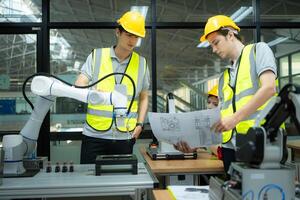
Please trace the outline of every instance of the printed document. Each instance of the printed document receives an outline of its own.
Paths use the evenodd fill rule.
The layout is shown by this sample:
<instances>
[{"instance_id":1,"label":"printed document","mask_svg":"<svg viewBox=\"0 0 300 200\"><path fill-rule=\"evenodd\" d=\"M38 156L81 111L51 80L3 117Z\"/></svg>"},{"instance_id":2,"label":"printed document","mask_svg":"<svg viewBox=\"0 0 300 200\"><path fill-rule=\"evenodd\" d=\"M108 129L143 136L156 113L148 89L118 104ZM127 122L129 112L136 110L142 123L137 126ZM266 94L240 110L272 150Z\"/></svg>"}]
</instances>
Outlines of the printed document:
<instances>
[{"instance_id":1,"label":"printed document","mask_svg":"<svg viewBox=\"0 0 300 200\"><path fill-rule=\"evenodd\" d=\"M204 147L216 144L222 143L222 134L213 132L211 128L220 118L220 111L219 107L214 109L202 110L198 111L182 113L159 113L149 112L148 115L152 131L157 139L171 144L175 144L180 141L186 141L191 148L198 147Z\"/></svg>"}]
</instances>

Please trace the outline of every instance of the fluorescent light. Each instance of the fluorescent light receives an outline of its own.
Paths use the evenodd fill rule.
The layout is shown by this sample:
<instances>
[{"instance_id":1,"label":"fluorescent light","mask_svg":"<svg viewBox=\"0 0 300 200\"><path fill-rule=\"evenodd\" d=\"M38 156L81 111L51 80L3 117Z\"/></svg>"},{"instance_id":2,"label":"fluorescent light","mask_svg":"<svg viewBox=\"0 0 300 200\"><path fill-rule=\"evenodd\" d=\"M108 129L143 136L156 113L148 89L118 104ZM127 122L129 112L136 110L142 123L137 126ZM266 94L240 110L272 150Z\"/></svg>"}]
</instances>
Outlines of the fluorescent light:
<instances>
[{"instance_id":1,"label":"fluorescent light","mask_svg":"<svg viewBox=\"0 0 300 200\"><path fill-rule=\"evenodd\" d=\"M147 14L148 8L148 6L131 6L131 10L130 8L131 11L135 11L139 12L142 16L144 16L145 19Z\"/></svg>"},{"instance_id":2,"label":"fluorescent light","mask_svg":"<svg viewBox=\"0 0 300 200\"><path fill-rule=\"evenodd\" d=\"M274 46L285 41L289 39L289 37L278 37L280 38L276 38L276 39L271 41L267 43L270 47L273 46Z\"/></svg>"},{"instance_id":3,"label":"fluorescent light","mask_svg":"<svg viewBox=\"0 0 300 200\"><path fill-rule=\"evenodd\" d=\"M246 9L248 10L243 11L239 16L232 20L236 21L234 22L239 22L246 18L247 16L253 12L253 7L251 6Z\"/></svg>"},{"instance_id":4,"label":"fluorescent light","mask_svg":"<svg viewBox=\"0 0 300 200\"><path fill-rule=\"evenodd\" d=\"M148 6L131 6L131 9L129 10L139 12L146 20L146 16L148 11ZM137 42L136 47L140 47L141 46L141 42L142 40L140 37Z\"/></svg>"},{"instance_id":5,"label":"fluorescent light","mask_svg":"<svg viewBox=\"0 0 300 200\"><path fill-rule=\"evenodd\" d=\"M233 21L238 22L242 21L245 18L250 14L253 12L253 7L251 6L247 7L243 6L241 7L230 16Z\"/></svg>"},{"instance_id":6,"label":"fluorescent light","mask_svg":"<svg viewBox=\"0 0 300 200\"><path fill-rule=\"evenodd\" d=\"M248 7L245 7L243 6L241 7L230 16L230 18L234 20L236 18L242 14Z\"/></svg>"},{"instance_id":7,"label":"fluorescent light","mask_svg":"<svg viewBox=\"0 0 300 200\"><path fill-rule=\"evenodd\" d=\"M196 46L198 47L196 48L205 48L209 46L210 46L209 42L205 41L203 42L202 42Z\"/></svg>"}]
</instances>

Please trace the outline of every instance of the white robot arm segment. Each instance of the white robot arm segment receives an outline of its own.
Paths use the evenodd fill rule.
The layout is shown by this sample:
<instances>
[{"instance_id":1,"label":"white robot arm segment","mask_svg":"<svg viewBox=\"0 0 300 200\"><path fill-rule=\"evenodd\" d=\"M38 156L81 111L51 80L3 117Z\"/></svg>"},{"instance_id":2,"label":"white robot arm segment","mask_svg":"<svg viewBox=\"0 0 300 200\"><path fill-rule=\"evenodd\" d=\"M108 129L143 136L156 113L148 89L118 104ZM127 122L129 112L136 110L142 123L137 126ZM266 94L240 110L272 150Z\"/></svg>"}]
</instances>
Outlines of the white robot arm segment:
<instances>
[{"instance_id":1,"label":"white robot arm segment","mask_svg":"<svg viewBox=\"0 0 300 200\"><path fill-rule=\"evenodd\" d=\"M94 90L84 89L72 87L61 82L55 79L53 79L43 76L37 76L33 78L31 85L31 91L35 94L42 96L47 96L66 97L72 98L82 102L94 104L110 105L111 104L109 100L110 98L111 93L107 92L99 92Z\"/></svg>"}]
</instances>

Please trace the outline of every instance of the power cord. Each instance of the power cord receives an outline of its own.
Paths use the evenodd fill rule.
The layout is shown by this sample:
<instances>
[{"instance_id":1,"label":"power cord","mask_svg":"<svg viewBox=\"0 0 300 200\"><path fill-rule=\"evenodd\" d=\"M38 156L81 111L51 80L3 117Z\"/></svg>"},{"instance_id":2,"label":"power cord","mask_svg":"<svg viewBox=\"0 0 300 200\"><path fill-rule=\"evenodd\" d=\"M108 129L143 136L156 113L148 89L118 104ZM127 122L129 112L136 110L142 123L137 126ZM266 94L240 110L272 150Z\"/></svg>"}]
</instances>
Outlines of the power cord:
<instances>
[{"instance_id":1,"label":"power cord","mask_svg":"<svg viewBox=\"0 0 300 200\"><path fill-rule=\"evenodd\" d=\"M249 199L254 200L254 192L251 190L250 190L248 191L244 194L243 194L242 198L243 200L246 199L250 194L251 196L251 198Z\"/></svg>"},{"instance_id":2,"label":"power cord","mask_svg":"<svg viewBox=\"0 0 300 200\"><path fill-rule=\"evenodd\" d=\"M279 186L275 184L270 184L263 186L261 190L259 191L258 196L258 200L259 200L263 191L265 190L265 192L263 196L263 199L267 198L267 192L271 189L276 189L280 191L281 192L281 196L282 196L281 200L285 200L285 194L282 188Z\"/></svg>"}]
</instances>

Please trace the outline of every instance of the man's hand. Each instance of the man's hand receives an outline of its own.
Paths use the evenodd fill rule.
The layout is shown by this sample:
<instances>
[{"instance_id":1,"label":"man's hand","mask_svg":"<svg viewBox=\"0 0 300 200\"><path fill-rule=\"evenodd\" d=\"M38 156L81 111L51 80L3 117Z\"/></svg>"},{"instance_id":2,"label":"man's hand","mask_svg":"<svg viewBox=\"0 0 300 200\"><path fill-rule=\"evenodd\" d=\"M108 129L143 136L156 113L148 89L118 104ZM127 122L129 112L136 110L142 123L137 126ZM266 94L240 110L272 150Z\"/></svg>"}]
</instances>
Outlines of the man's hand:
<instances>
[{"instance_id":1,"label":"man's hand","mask_svg":"<svg viewBox=\"0 0 300 200\"><path fill-rule=\"evenodd\" d=\"M230 115L232 116L225 117L220 120L217 122L212 126L212 130L216 132L220 132L220 133L225 131L232 130L239 122L239 121L235 115Z\"/></svg>"},{"instance_id":2,"label":"man's hand","mask_svg":"<svg viewBox=\"0 0 300 200\"><path fill-rule=\"evenodd\" d=\"M185 141L181 141L175 144L177 145L174 145L174 148L185 153L191 153L196 151L198 149L196 148L191 148Z\"/></svg>"},{"instance_id":3,"label":"man's hand","mask_svg":"<svg viewBox=\"0 0 300 200\"><path fill-rule=\"evenodd\" d=\"M138 139L138 138L142 131L142 127L140 126L136 126L132 134L132 138Z\"/></svg>"}]
</instances>

